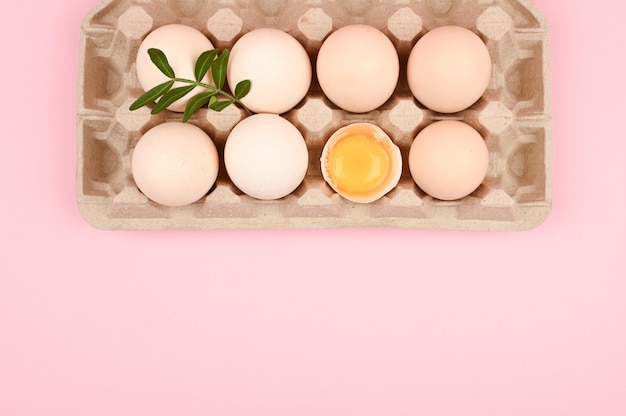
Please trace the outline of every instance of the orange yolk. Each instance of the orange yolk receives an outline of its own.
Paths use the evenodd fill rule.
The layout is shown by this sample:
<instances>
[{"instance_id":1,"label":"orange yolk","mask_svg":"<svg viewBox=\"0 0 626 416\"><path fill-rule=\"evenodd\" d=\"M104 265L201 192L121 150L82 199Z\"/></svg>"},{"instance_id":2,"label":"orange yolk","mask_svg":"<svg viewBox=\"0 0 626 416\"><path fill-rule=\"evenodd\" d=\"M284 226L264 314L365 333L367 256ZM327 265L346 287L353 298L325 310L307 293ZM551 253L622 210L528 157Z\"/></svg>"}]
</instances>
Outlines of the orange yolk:
<instances>
[{"instance_id":1,"label":"orange yolk","mask_svg":"<svg viewBox=\"0 0 626 416\"><path fill-rule=\"evenodd\" d=\"M367 194L374 191L386 182L390 165L390 157L389 152L381 142L362 134L347 135L336 143L331 156L330 165L337 187L350 194L359 195Z\"/></svg>"}]
</instances>

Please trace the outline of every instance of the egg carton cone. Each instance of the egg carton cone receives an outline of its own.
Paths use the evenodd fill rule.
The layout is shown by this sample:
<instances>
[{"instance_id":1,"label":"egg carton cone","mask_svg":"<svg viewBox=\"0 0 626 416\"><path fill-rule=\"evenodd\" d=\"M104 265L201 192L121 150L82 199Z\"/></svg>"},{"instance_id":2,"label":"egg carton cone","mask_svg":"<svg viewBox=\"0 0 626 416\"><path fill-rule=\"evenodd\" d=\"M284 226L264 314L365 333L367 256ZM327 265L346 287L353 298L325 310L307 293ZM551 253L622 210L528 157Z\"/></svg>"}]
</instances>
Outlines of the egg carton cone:
<instances>
[{"instance_id":1,"label":"egg carton cone","mask_svg":"<svg viewBox=\"0 0 626 416\"><path fill-rule=\"evenodd\" d=\"M81 29L77 108L77 202L83 218L97 229L245 229L373 227L398 228L519 231L538 227L549 215L552 198L552 128L550 102L550 50L548 21L530 0L327 0L305 1L273 0L112 0L103 2L85 17ZM136 76L135 58L142 39L155 28L172 23L186 24L203 32L217 48L230 48L243 34L260 27L275 27L296 37L307 50L313 64L323 40L335 30L349 24L368 24L386 33L398 50L402 72L394 95L380 109L364 114L353 114L337 108L324 95L314 75L309 93L294 109L282 115L303 133L309 152L309 168L303 183L291 194L277 201L256 200L242 193L230 182L222 161L216 184L206 196L192 205L174 208L158 205L144 196L133 181L130 164L133 149L143 133L160 123L181 120L183 115L167 111L151 116L149 107L129 112L129 105L143 93ZM443 25L458 25L472 30L486 43L493 61L492 79L483 97L469 109L455 114L438 114L422 106L410 93L404 71L411 48L428 31ZM416 187L408 168L408 150L417 133L434 122L447 119L460 120L472 126L484 136L490 155L489 171L482 185L468 197L455 201L437 201ZM403 152L403 172L398 186L379 201L367 204L353 203L336 194L322 178L320 156L325 142L337 129L354 122L372 122L387 132ZM189 121L206 131L215 142L221 159L229 132L247 113L234 105L221 112L202 109Z\"/></svg>"}]
</instances>

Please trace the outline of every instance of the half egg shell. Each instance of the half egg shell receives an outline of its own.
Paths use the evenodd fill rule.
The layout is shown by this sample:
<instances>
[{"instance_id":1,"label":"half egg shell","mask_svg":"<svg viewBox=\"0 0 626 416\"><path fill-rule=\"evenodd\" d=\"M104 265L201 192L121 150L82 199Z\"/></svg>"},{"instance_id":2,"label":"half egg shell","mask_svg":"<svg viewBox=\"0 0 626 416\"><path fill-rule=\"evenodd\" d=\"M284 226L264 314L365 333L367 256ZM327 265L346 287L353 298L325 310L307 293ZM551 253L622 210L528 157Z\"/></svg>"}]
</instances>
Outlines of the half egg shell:
<instances>
[{"instance_id":1,"label":"half egg shell","mask_svg":"<svg viewBox=\"0 0 626 416\"><path fill-rule=\"evenodd\" d=\"M323 177L333 190L343 197L353 202L360 203L368 203L373 202L381 198L397 186L402 172L402 156L399 148L388 135L379 127L370 123L354 123L341 128L334 133L328 140L323 149L321 157L321 168Z\"/></svg>"}]
</instances>

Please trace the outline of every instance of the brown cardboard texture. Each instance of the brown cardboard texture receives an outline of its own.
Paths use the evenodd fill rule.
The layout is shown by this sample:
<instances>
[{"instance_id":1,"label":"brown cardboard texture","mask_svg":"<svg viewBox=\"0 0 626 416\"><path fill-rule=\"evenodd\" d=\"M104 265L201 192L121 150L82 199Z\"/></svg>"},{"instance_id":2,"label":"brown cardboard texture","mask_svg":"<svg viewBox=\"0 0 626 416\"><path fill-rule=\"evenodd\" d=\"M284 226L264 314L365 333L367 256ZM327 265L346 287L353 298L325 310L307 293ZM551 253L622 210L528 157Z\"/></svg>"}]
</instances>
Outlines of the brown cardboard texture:
<instances>
[{"instance_id":1,"label":"brown cardboard texture","mask_svg":"<svg viewBox=\"0 0 626 416\"><path fill-rule=\"evenodd\" d=\"M181 229L391 227L462 230L526 230L540 225L550 212L552 195L551 168L552 137L550 101L550 56L548 24L540 11L528 0L417 0L405 1L319 0L314 2L278 0L233 0L211 1L175 0L113 0L105 1L86 16L82 25L78 93L77 126L77 200L80 211L88 223L100 229ZM144 132L162 122L181 119L181 114L167 111L151 116L149 107L130 112L129 105L142 94L135 72L135 58L142 39L153 29L171 23L187 24L203 32L217 48L230 48L244 34L255 28L274 27L293 35L306 48L313 63L323 41L333 30L352 23L368 24L383 31L397 47L401 64L401 79L392 98L380 108L367 114L352 114L339 109L324 96L315 78L305 99L283 116L303 132L309 151L309 168L303 184L288 196L276 201L258 201L242 193L230 181L222 164L216 186L200 201L178 209L155 205L138 190L130 172L131 151ZM473 31L485 41L493 61L492 78L484 96L468 110L450 115L431 112L415 100L407 86L405 71L408 55L419 38L433 28L445 25L460 25ZM486 180L473 194L458 201L446 202L430 198L416 186L408 171L408 150L417 133L429 124L442 119L464 120L484 136L491 156ZM322 178L319 159L325 142L338 128L361 120L377 124L391 136L403 153L403 172L398 186L383 198L370 204L355 204L334 193ZM205 130L216 143L221 158L227 134L246 114L234 105L219 113L203 108L189 121Z\"/></svg>"}]
</instances>

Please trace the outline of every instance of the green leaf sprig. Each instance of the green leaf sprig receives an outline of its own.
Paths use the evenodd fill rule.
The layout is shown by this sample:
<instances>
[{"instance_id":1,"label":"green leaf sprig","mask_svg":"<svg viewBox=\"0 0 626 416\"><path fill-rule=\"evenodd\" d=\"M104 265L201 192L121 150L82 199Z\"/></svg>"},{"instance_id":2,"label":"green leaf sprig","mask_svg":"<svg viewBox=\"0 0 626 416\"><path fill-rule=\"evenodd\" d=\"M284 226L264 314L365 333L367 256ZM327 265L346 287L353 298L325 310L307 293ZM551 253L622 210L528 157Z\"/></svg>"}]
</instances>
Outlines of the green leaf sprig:
<instances>
[{"instance_id":1,"label":"green leaf sprig","mask_svg":"<svg viewBox=\"0 0 626 416\"><path fill-rule=\"evenodd\" d=\"M224 48L221 53L216 49L203 52L198 58L195 65L195 81L177 77L164 52L158 49L152 48L147 51L151 60L160 71L171 80L160 84L146 92L130 105L130 110L133 111L150 104L156 102L151 113L156 114L164 110L178 100L187 95L197 87L201 87L209 90L193 96L187 103L183 116L183 122L187 122L196 111L205 106L219 112L234 103L249 111L241 101L251 90L251 80L244 80L238 83L233 94L223 90L226 80L226 73L230 51ZM202 80L210 69L213 77L214 85L203 83ZM176 82L189 85L173 88Z\"/></svg>"}]
</instances>

